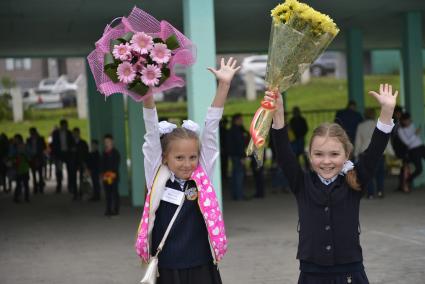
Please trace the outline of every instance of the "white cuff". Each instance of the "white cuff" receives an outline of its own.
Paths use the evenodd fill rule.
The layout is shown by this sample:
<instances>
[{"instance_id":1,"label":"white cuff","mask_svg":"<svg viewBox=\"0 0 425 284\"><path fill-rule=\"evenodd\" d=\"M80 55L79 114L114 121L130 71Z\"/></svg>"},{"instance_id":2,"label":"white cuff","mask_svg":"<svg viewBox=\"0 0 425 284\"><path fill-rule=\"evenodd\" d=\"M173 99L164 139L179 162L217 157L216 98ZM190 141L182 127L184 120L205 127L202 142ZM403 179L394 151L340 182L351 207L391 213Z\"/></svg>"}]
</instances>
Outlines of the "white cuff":
<instances>
[{"instance_id":1,"label":"white cuff","mask_svg":"<svg viewBox=\"0 0 425 284\"><path fill-rule=\"evenodd\" d=\"M157 112L156 108L151 109L149 108L145 108L144 106L143 111L143 116L144 120L153 121L155 121L157 124L158 120Z\"/></svg>"},{"instance_id":2,"label":"white cuff","mask_svg":"<svg viewBox=\"0 0 425 284\"><path fill-rule=\"evenodd\" d=\"M378 118L377 124L377 128L381 131L387 134L391 132L395 124L394 125L394 121L392 118L391 123L391 125L386 124L382 123Z\"/></svg>"},{"instance_id":3,"label":"white cuff","mask_svg":"<svg viewBox=\"0 0 425 284\"><path fill-rule=\"evenodd\" d=\"M206 119L221 119L221 118L223 114L224 108L222 107L208 107L208 109Z\"/></svg>"}]
</instances>

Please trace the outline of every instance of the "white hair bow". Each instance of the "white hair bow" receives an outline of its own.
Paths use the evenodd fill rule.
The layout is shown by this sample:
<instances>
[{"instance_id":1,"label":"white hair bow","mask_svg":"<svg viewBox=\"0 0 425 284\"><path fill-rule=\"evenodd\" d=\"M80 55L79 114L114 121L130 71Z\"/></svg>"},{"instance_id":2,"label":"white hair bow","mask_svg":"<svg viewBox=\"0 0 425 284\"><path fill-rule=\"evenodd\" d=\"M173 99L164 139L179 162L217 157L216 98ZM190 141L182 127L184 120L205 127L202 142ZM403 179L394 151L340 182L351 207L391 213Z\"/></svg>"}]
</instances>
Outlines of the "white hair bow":
<instances>
[{"instance_id":1,"label":"white hair bow","mask_svg":"<svg viewBox=\"0 0 425 284\"><path fill-rule=\"evenodd\" d=\"M160 123L159 121L158 127L160 135L161 136L172 132L177 126L174 124L167 121L161 121Z\"/></svg>"},{"instance_id":2,"label":"white hair bow","mask_svg":"<svg viewBox=\"0 0 425 284\"><path fill-rule=\"evenodd\" d=\"M340 175L346 175L348 171L352 170L354 167L354 165L352 161L348 160L345 163L344 161L343 167L340 173Z\"/></svg>"},{"instance_id":3,"label":"white hair bow","mask_svg":"<svg viewBox=\"0 0 425 284\"><path fill-rule=\"evenodd\" d=\"M199 135L200 130L200 126L195 122L191 120L183 120L183 121L182 127L184 128L192 131Z\"/></svg>"}]
</instances>

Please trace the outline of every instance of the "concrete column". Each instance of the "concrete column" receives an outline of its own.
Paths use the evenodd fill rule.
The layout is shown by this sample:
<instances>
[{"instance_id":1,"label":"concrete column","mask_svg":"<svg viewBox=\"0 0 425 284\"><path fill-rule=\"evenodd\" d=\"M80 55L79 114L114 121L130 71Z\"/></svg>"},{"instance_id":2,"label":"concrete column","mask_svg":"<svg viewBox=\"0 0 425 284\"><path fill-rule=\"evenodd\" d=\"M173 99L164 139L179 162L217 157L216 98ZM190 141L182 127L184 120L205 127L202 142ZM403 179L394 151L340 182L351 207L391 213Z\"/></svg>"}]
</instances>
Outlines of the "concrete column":
<instances>
[{"instance_id":1,"label":"concrete column","mask_svg":"<svg viewBox=\"0 0 425 284\"><path fill-rule=\"evenodd\" d=\"M142 107L142 103L137 103L129 99L128 102L128 116L129 138L129 154L131 162L130 173L131 190L132 194L132 204L135 206L143 206L145 199L145 177L143 160L144 158L142 150L142 146L144 141L143 137L145 133L145 127L143 121Z\"/></svg>"},{"instance_id":2,"label":"concrete column","mask_svg":"<svg viewBox=\"0 0 425 284\"><path fill-rule=\"evenodd\" d=\"M347 69L348 83L349 99L355 101L357 105L357 109L360 113L364 113L364 89L363 60L362 33L359 29L355 28L351 28L346 32L347 58Z\"/></svg>"},{"instance_id":3,"label":"concrete column","mask_svg":"<svg viewBox=\"0 0 425 284\"><path fill-rule=\"evenodd\" d=\"M10 91L12 99L12 103L13 121L15 122L19 122L23 121L23 101L22 92L20 88L18 87L13 87L15 88L11 88Z\"/></svg>"},{"instance_id":4,"label":"concrete column","mask_svg":"<svg viewBox=\"0 0 425 284\"><path fill-rule=\"evenodd\" d=\"M405 98L405 107L410 112L413 123L418 127L421 127L422 131L421 130L422 140L425 136L424 125L424 106L423 73L422 50L422 23L421 12L409 12L404 15L403 47L402 49L403 83ZM415 186L425 184L425 175L423 172L422 175L415 179Z\"/></svg>"},{"instance_id":5,"label":"concrete column","mask_svg":"<svg viewBox=\"0 0 425 284\"><path fill-rule=\"evenodd\" d=\"M114 143L120 154L121 159L119 172L120 176L119 190L120 196L128 196L129 194L128 165L127 167L127 152L126 148L127 143L126 136L125 118L124 103L124 99L122 94L114 94L106 99L111 103L112 112L110 114L106 114L108 119L103 122L104 123L111 124L112 128L112 134L114 138Z\"/></svg>"},{"instance_id":6,"label":"concrete column","mask_svg":"<svg viewBox=\"0 0 425 284\"><path fill-rule=\"evenodd\" d=\"M195 121L201 125L204 125L206 110L210 104L215 94L216 84L215 77L206 70L207 67L216 67L216 62L214 8L214 0L183 0L184 24L184 29L185 35L191 39L197 47L197 63L187 71L188 108L189 118ZM220 160L218 160L216 166L213 177L210 177L213 181L217 196L221 204L221 181Z\"/></svg>"},{"instance_id":7,"label":"concrete column","mask_svg":"<svg viewBox=\"0 0 425 284\"><path fill-rule=\"evenodd\" d=\"M79 75L77 79L73 82L77 85L76 95L77 99L77 106L78 118L82 119L86 119L87 117L88 110L87 109L88 102L87 101L87 81L84 75Z\"/></svg>"},{"instance_id":8,"label":"concrete column","mask_svg":"<svg viewBox=\"0 0 425 284\"><path fill-rule=\"evenodd\" d=\"M98 92L88 64L86 64L87 68L87 84L89 124L90 139L98 139L101 146L100 148L103 149L103 138L105 134L109 133L113 135L116 148L119 150L121 158L120 175L121 180L119 186L120 195L127 196L129 192L128 181L127 159L125 127L125 116L123 102L123 96L120 94L115 94L107 98Z\"/></svg>"},{"instance_id":9,"label":"concrete column","mask_svg":"<svg viewBox=\"0 0 425 284\"><path fill-rule=\"evenodd\" d=\"M256 100L257 97L256 90L255 76L253 72L252 71L249 71L244 75L244 79L246 87L246 98L249 102L250 101Z\"/></svg>"}]
</instances>

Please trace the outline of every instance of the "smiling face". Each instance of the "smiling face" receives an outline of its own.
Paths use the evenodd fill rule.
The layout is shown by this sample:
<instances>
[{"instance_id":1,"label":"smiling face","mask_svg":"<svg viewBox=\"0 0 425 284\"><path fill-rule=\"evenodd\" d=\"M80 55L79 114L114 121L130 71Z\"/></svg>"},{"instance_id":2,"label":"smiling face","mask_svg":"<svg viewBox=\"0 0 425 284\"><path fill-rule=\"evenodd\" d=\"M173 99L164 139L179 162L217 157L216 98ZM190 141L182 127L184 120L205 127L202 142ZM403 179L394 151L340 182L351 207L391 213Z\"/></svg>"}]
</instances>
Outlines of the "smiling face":
<instances>
[{"instance_id":1,"label":"smiling face","mask_svg":"<svg viewBox=\"0 0 425 284\"><path fill-rule=\"evenodd\" d=\"M348 156L344 149L343 145L338 139L334 137L320 136L316 136L311 143L310 156L311 165L314 171L319 174L322 178L329 179L339 174L342 169L344 162L348 160Z\"/></svg>"},{"instance_id":2,"label":"smiling face","mask_svg":"<svg viewBox=\"0 0 425 284\"><path fill-rule=\"evenodd\" d=\"M199 145L197 139L187 138L178 138L172 140L169 144L163 158L163 162L174 174L178 178L186 180L190 179L191 175L196 168L198 164L199 160Z\"/></svg>"}]
</instances>

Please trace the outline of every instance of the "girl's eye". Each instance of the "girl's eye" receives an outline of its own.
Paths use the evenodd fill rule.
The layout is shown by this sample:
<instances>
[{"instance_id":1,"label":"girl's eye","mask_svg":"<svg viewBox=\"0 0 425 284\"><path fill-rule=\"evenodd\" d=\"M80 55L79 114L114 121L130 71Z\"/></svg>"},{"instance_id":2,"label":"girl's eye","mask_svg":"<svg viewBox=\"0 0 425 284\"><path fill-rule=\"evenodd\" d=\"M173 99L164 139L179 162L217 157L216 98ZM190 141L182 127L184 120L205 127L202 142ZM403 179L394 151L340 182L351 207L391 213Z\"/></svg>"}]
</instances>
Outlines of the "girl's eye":
<instances>
[{"instance_id":1,"label":"girl's eye","mask_svg":"<svg viewBox=\"0 0 425 284\"><path fill-rule=\"evenodd\" d=\"M322 153L315 153L314 155L319 157L322 156Z\"/></svg>"},{"instance_id":2,"label":"girl's eye","mask_svg":"<svg viewBox=\"0 0 425 284\"><path fill-rule=\"evenodd\" d=\"M339 156L339 153L337 152L335 152L330 155L334 156Z\"/></svg>"},{"instance_id":3,"label":"girl's eye","mask_svg":"<svg viewBox=\"0 0 425 284\"><path fill-rule=\"evenodd\" d=\"M193 156L191 156L190 159L192 160L196 160L197 158L197 156L195 155Z\"/></svg>"},{"instance_id":4,"label":"girl's eye","mask_svg":"<svg viewBox=\"0 0 425 284\"><path fill-rule=\"evenodd\" d=\"M178 156L177 155L176 160L180 160L179 161L183 159L183 157L182 156Z\"/></svg>"}]
</instances>

